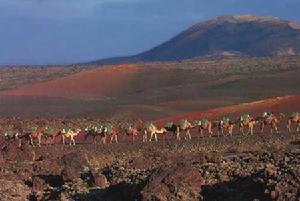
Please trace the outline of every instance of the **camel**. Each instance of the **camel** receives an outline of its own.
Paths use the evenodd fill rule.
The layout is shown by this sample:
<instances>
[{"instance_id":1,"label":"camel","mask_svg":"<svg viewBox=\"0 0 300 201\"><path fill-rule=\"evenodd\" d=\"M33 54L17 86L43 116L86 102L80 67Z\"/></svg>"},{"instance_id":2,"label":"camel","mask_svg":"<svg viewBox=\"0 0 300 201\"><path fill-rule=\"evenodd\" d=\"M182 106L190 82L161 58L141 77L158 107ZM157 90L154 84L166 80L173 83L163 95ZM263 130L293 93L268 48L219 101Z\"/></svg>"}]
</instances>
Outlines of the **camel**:
<instances>
[{"instance_id":1,"label":"camel","mask_svg":"<svg viewBox=\"0 0 300 201\"><path fill-rule=\"evenodd\" d=\"M18 142L18 147L20 148L22 144L21 139L21 135L18 131L12 130L8 131L4 133L5 140L10 141L10 142L13 141L17 140Z\"/></svg>"},{"instance_id":2,"label":"camel","mask_svg":"<svg viewBox=\"0 0 300 201\"><path fill-rule=\"evenodd\" d=\"M10 140L17 139L20 134L16 131L8 131L4 133L4 136L6 140Z\"/></svg>"},{"instance_id":3,"label":"camel","mask_svg":"<svg viewBox=\"0 0 300 201\"><path fill-rule=\"evenodd\" d=\"M233 130L235 123L234 123L231 121L230 121L229 117L226 116L222 117L218 124L219 131L218 133L218 137L220 132L223 134L224 134L224 130L227 130L229 135L232 137L233 133Z\"/></svg>"},{"instance_id":4,"label":"camel","mask_svg":"<svg viewBox=\"0 0 300 201\"><path fill-rule=\"evenodd\" d=\"M279 123L279 119L280 120L285 116L281 113L280 115L280 119L277 118L272 112L264 112L262 116L263 117L258 117L257 120L259 120L261 123L261 133L263 133L264 129L265 126L269 126L270 127L270 131L272 135L273 134L273 130L277 131L276 132L276 133L280 133L279 132L277 125Z\"/></svg>"},{"instance_id":5,"label":"camel","mask_svg":"<svg viewBox=\"0 0 300 201\"><path fill-rule=\"evenodd\" d=\"M74 130L67 128L63 128L61 132L62 136L63 145L65 145L65 138L70 138L69 146L70 144L70 146L73 145L75 146L76 145L74 137L75 138L81 131L80 127L79 129L78 127L74 132Z\"/></svg>"},{"instance_id":6,"label":"camel","mask_svg":"<svg viewBox=\"0 0 300 201\"><path fill-rule=\"evenodd\" d=\"M164 128L158 129L153 123L149 123L151 124L146 125L146 127L144 131L145 132L144 135L143 140L144 141L146 137L148 132L150 133L150 137L149 142L151 142L153 137L154 136L156 143L158 140L158 139L157 135L159 134L163 134L167 133L167 130Z\"/></svg>"},{"instance_id":7,"label":"camel","mask_svg":"<svg viewBox=\"0 0 300 201\"><path fill-rule=\"evenodd\" d=\"M288 132L291 132L291 127L294 122L297 125L296 130L296 132L300 131L300 113L298 112L293 112L289 118L288 118L287 122L287 126Z\"/></svg>"},{"instance_id":8,"label":"camel","mask_svg":"<svg viewBox=\"0 0 300 201\"><path fill-rule=\"evenodd\" d=\"M180 135L180 131L186 131L185 138L185 140L191 140L192 136L191 138L190 129L191 129L197 126L195 125L193 125L185 119L184 119L180 121L177 131L176 136L177 140L181 140Z\"/></svg>"},{"instance_id":9,"label":"camel","mask_svg":"<svg viewBox=\"0 0 300 201\"><path fill-rule=\"evenodd\" d=\"M117 128L116 128L110 124L108 124L104 126L103 129L103 133L105 136L109 136L110 134L110 143L113 143L114 140L116 144L117 142L118 144L118 136L119 132Z\"/></svg>"},{"instance_id":10,"label":"camel","mask_svg":"<svg viewBox=\"0 0 300 201\"><path fill-rule=\"evenodd\" d=\"M38 141L38 146L41 147L41 141L45 131L47 128L47 126L43 126L41 127L31 127L30 131L29 132L30 143L33 147L35 146L34 143L34 139L37 139Z\"/></svg>"},{"instance_id":11,"label":"camel","mask_svg":"<svg viewBox=\"0 0 300 201\"><path fill-rule=\"evenodd\" d=\"M209 134L209 136L210 138L213 134L212 129L213 125L212 122L206 119L201 119L201 120L197 122L197 124L199 127L199 129L198 130L201 135L201 137L205 137L203 135L203 130L207 130Z\"/></svg>"},{"instance_id":12,"label":"camel","mask_svg":"<svg viewBox=\"0 0 300 201\"><path fill-rule=\"evenodd\" d=\"M175 124L172 122L168 122L164 127L168 132L172 132L173 134L177 136L177 134L178 134L180 130L179 126Z\"/></svg>"},{"instance_id":13,"label":"camel","mask_svg":"<svg viewBox=\"0 0 300 201\"><path fill-rule=\"evenodd\" d=\"M97 126L90 126L85 128L85 137L87 138L88 136L92 136L93 138L93 143L96 144L96 139L99 135L101 137L103 145L104 144L106 143L106 136L103 130L104 130L104 127L101 125Z\"/></svg>"},{"instance_id":14,"label":"camel","mask_svg":"<svg viewBox=\"0 0 300 201\"><path fill-rule=\"evenodd\" d=\"M135 129L132 125L129 125L126 129L125 127L125 132L127 136L132 136L132 142L134 142L136 137L139 135L139 131L136 127Z\"/></svg>"},{"instance_id":15,"label":"camel","mask_svg":"<svg viewBox=\"0 0 300 201\"><path fill-rule=\"evenodd\" d=\"M250 134L253 135L254 131L254 126L256 123L255 119L254 119L248 114L246 113L244 114L240 117L238 121L239 127L240 132L244 135L245 134L244 131L244 127L247 127L248 129L248 133L246 134Z\"/></svg>"},{"instance_id":16,"label":"camel","mask_svg":"<svg viewBox=\"0 0 300 201\"><path fill-rule=\"evenodd\" d=\"M43 133L42 138L43 136L46 140L46 143L47 145L55 143L54 142L54 141L56 138L57 137L63 134L61 132L59 129L55 129L50 127L46 127Z\"/></svg>"}]
</instances>

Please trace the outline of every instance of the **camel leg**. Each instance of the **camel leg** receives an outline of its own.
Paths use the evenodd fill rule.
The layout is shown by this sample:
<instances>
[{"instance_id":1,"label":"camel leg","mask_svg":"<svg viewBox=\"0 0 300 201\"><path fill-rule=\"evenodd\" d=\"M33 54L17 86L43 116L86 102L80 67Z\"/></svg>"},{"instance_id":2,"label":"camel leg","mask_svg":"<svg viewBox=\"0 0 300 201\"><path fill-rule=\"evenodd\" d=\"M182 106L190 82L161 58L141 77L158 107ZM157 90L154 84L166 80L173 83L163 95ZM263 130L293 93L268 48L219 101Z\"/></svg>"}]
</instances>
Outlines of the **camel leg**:
<instances>
[{"instance_id":1,"label":"camel leg","mask_svg":"<svg viewBox=\"0 0 300 201\"><path fill-rule=\"evenodd\" d=\"M296 130L296 132L299 132L300 130L300 123L298 123Z\"/></svg>"},{"instance_id":2,"label":"camel leg","mask_svg":"<svg viewBox=\"0 0 300 201\"><path fill-rule=\"evenodd\" d=\"M239 128L240 132L244 135L244 130L242 125L240 123Z\"/></svg>"},{"instance_id":3,"label":"camel leg","mask_svg":"<svg viewBox=\"0 0 300 201\"><path fill-rule=\"evenodd\" d=\"M222 126L220 129L221 135L224 135L224 131Z\"/></svg>"},{"instance_id":4,"label":"camel leg","mask_svg":"<svg viewBox=\"0 0 300 201\"><path fill-rule=\"evenodd\" d=\"M251 135L253 135L253 131L254 127L252 124L249 128L249 131Z\"/></svg>"},{"instance_id":5,"label":"camel leg","mask_svg":"<svg viewBox=\"0 0 300 201\"><path fill-rule=\"evenodd\" d=\"M62 140L64 146L65 144L65 137L66 136L62 135Z\"/></svg>"},{"instance_id":6,"label":"camel leg","mask_svg":"<svg viewBox=\"0 0 300 201\"><path fill-rule=\"evenodd\" d=\"M229 129L229 133L231 138L233 135L233 126L230 126Z\"/></svg>"},{"instance_id":7,"label":"camel leg","mask_svg":"<svg viewBox=\"0 0 300 201\"><path fill-rule=\"evenodd\" d=\"M118 135L116 134L114 135L115 143L119 144L118 143Z\"/></svg>"},{"instance_id":8,"label":"camel leg","mask_svg":"<svg viewBox=\"0 0 300 201\"><path fill-rule=\"evenodd\" d=\"M22 144L22 140L18 138L17 137L18 143L18 148L21 148Z\"/></svg>"},{"instance_id":9,"label":"camel leg","mask_svg":"<svg viewBox=\"0 0 300 201\"><path fill-rule=\"evenodd\" d=\"M176 138L179 142L181 140L180 135L180 128L178 126L176 129Z\"/></svg>"},{"instance_id":10,"label":"camel leg","mask_svg":"<svg viewBox=\"0 0 300 201\"><path fill-rule=\"evenodd\" d=\"M33 140L33 138L30 134L30 143L34 148L35 146Z\"/></svg>"},{"instance_id":11,"label":"camel leg","mask_svg":"<svg viewBox=\"0 0 300 201\"><path fill-rule=\"evenodd\" d=\"M158 141L157 133L154 134L155 140L157 143Z\"/></svg>"},{"instance_id":12,"label":"camel leg","mask_svg":"<svg viewBox=\"0 0 300 201\"><path fill-rule=\"evenodd\" d=\"M263 133L264 129L264 123L262 123L261 126L261 133Z\"/></svg>"},{"instance_id":13,"label":"camel leg","mask_svg":"<svg viewBox=\"0 0 300 201\"><path fill-rule=\"evenodd\" d=\"M191 136L189 128L186 132L186 136L188 140L191 140Z\"/></svg>"},{"instance_id":14,"label":"camel leg","mask_svg":"<svg viewBox=\"0 0 300 201\"><path fill-rule=\"evenodd\" d=\"M274 127L270 126L270 133L273 134L273 128Z\"/></svg>"},{"instance_id":15,"label":"camel leg","mask_svg":"<svg viewBox=\"0 0 300 201\"><path fill-rule=\"evenodd\" d=\"M212 131L212 127L210 126L208 127L209 137L212 137L213 133Z\"/></svg>"},{"instance_id":16,"label":"camel leg","mask_svg":"<svg viewBox=\"0 0 300 201\"><path fill-rule=\"evenodd\" d=\"M72 136L72 140L74 147L76 144L74 137L75 136Z\"/></svg>"},{"instance_id":17,"label":"camel leg","mask_svg":"<svg viewBox=\"0 0 300 201\"><path fill-rule=\"evenodd\" d=\"M69 145L71 146L73 141L73 137L71 136L70 135L70 140Z\"/></svg>"},{"instance_id":18,"label":"camel leg","mask_svg":"<svg viewBox=\"0 0 300 201\"><path fill-rule=\"evenodd\" d=\"M202 128L201 130L200 128L200 134L202 138L204 137L203 132Z\"/></svg>"},{"instance_id":19,"label":"camel leg","mask_svg":"<svg viewBox=\"0 0 300 201\"><path fill-rule=\"evenodd\" d=\"M41 147L41 136L39 134L38 139L38 146Z\"/></svg>"},{"instance_id":20,"label":"camel leg","mask_svg":"<svg viewBox=\"0 0 300 201\"><path fill-rule=\"evenodd\" d=\"M176 138L179 142L181 140L180 136L180 132L178 131L176 131Z\"/></svg>"},{"instance_id":21,"label":"camel leg","mask_svg":"<svg viewBox=\"0 0 300 201\"><path fill-rule=\"evenodd\" d=\"M287 128L288 132L291 132L291 124L290 119L287 124Z\"/></svg>"},{"instance_id":22,"label":"camel leg","mask_svg":"<svg viewBox=\"0 0 300 201\"><path fill-rule=\"evenodd\" d=\"M152 140L153 134L155 133L151 132L150 135L149 142L153 141Z\"/></svg>"},{"instance_id":23,"label":"camel leg","mask_svg":"<svg viewBox=\"0 0 300 201\"><path fill-rule=\"evenodd\" d=\"M143 136L143 142L147 142L148 138L147 140L147 131L145 129Z\"/></svg>"}]
</instances>

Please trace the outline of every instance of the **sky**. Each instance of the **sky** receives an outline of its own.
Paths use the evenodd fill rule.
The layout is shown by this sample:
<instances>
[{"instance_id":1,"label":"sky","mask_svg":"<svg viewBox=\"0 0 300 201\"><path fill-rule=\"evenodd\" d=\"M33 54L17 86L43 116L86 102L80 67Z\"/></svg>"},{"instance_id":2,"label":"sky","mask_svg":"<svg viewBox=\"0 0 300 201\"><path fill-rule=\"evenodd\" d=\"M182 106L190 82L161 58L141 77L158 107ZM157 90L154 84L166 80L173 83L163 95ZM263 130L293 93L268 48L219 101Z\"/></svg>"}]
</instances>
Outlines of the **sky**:
<instances>
[{"instance_id":1,"label":"sky","mask_svg":"<svg viewBox=\"0 0 300 201\"><path fill-rule=\"evenodd\" d=\"M284 19L300 22L300 0L0 0L0 65L31 64L37 65L44 64L68 64L86 62L110 57L131 55L142 52L162 43L196 23L224 15L247 14L254 14L260 16L274 16Z\"/></svg>"}]
</instances>

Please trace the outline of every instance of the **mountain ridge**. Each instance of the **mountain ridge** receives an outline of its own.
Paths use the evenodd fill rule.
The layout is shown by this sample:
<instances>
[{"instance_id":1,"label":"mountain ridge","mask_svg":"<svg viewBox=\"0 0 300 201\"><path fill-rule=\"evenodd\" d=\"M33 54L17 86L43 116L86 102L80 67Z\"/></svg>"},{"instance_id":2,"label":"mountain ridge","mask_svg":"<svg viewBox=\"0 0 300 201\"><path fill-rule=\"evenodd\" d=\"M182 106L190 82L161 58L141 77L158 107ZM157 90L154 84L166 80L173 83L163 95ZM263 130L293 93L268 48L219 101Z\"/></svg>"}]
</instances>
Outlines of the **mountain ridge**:
<instances>
[{"instance_id":1,"label":"mountain ridge","mask_svg":"<svg viewBox=\"0 0 300 201\"><path fill-rule=\"evenodd\" d=\"M235 55L239 57L248 56L254 57L267 56L296 55L300 55L300 24L295 22L280 19L276 17L268 16L263 17L252 15L228 15L195 24L171 39L151 49L136 55L103 59L91 62L91 64L109 64L132 63L139 63L157 61L174 61L192 59L197 57L202 58L213 58L226 57L229 55Z\"/></svg>"}]
</instances>

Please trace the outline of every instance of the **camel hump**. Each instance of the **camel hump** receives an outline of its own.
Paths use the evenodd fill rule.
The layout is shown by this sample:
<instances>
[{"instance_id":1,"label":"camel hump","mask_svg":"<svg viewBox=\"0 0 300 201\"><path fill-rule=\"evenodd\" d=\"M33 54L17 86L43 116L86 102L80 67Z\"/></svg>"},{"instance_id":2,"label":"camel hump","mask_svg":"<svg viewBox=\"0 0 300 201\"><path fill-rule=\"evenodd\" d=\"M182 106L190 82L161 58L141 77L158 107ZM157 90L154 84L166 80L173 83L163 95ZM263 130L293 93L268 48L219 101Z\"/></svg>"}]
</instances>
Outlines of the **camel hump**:
<instances>
[{"instance_id":1,"label":"camel hump","mask_svg":"<svg viewBox=\"0 0 300 201\"><path fill-rule=\"evenodd\" d=\"M263 115L264 118L270 117L272 114L271 112L264 112Z\"/></svg>"},{"instance_id":2,"label":"camel hump","mask_svg":"<svg viewBox=\"0 0 300 201\"><path fill-rule=\"evenodd\" d=\"M145 129L152 129L156 128L154 124L152 123L148 123L145 125Z\"/></svg>"},{"instance_id":3,"label":"camel hump","mask_svg":"<svg viewBox=\"0 0 300 201\"><path fill-rule=\"evenodd\" d=\"M45 130L44 134L47 136L50 136L54 134L54 129L50 127L49 127Z\"/></svg>"},{"instance_id":4,"label":"camel hump","mask_svg":"<svg viewBox=\"0 0 300 201\"><path fill-rule=\"evenodd\" d=\"M188 124L189 123L187 119L184 119L180 120L179 124L180 126L184 126Z\"/></svg>"},{"instance_id":5,"label":"camel hump","mask_svg":"<svg viewBox=\"0 0 300 201\"><path fill-rule=\"evenodd\" d=\"M5 132L4 136L7 137L11 138L17 136L17 132L13 130L12 130Z\"/></svg>"},{"instance_id":6,"label":"camel hump","mask_svg":"<svg viewBox=\"0 0 300 201\"><path fill-rule=\"evenodd\" d=\"M224 116L223 118L222 116L220 123L223 124L229 124L230 120L230 118L226 116Z\"/></svg>"},{"instance_id":7,"label":"camel hump","mask_svg":"<svg viewBox=\"0 0 300 201\"><path fill-rule=\"evenodd\" d=\"M167 128L172 128L173 126L173 122L169 122L167 123L166 123L164 127Z\"/></svg>"},{"instance_id":8,"label":"camel hump","mask_svg":"<svg viewBox=\"0 0 300 201\"><path fill-rule=\"evenodd\" d=\"M28 130L31 132L35 132L39 129L38 128L37 126L33 126Z\"/></svg>"},{"instance_id":9,"label":"camel hump","mask_svg":"<svg viewBox=\"0 0 300 201\"><path fill-rule=\"evenodd\" d=\"M245 114L242 114L240 118L242 122L243 121L246 120L250 118L250 115L247 113L243 113Z\"/></svg>"},{"instance_id":10,"label":"camel hump","mask_svg":"<svg viewBox=\"0 0 300 201\"><path fill-rule=\"evenodd\" d=\"M70 128L66 127L62 129L62 133L65 134L69 132L70 132Z\"/></svg>"}]
</instances>

